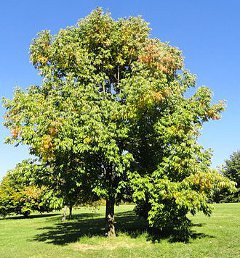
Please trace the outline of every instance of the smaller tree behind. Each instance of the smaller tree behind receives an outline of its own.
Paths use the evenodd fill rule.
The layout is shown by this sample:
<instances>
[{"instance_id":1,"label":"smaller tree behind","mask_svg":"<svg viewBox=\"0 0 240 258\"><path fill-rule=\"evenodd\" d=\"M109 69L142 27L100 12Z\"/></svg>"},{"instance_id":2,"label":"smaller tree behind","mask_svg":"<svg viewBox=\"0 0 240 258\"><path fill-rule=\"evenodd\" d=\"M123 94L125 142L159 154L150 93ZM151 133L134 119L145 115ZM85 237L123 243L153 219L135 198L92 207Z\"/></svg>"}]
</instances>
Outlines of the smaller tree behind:
<instances>
[{"instance_id":1,"label":"smaller tree behind","mask_svg":"<svg viewBox=\"0 0 240 258\"><path fill-rule=\"evenodd\" d=\"M235 151L237 152L233 152L233 153L228 160L226 160L224 166L223 164L222 172L224 176L237 183L236 184L237 191L233 192L235 193L230 193L226 191L220 193L221 197L221 201L230 202L239 202L240 200L240 151Z\"/></svg>"},{"instance_id":2,"label":"smaller tree behind","mask_svg":"<svg viewBox=\"0 0 240 258\"><path fill-rule=\"evenodd\" d=\"M23 214L26 218L32 211L47 212L53 210L51 199L49 196L47 187L42 186L42 187L37 186L34 182L34 170L37 167L31 161L26 160L17 165L14 169L9 171L3 179L0 185L0 216L5 216L12 213L19 214Z\"/></svg>"}]
</instances>

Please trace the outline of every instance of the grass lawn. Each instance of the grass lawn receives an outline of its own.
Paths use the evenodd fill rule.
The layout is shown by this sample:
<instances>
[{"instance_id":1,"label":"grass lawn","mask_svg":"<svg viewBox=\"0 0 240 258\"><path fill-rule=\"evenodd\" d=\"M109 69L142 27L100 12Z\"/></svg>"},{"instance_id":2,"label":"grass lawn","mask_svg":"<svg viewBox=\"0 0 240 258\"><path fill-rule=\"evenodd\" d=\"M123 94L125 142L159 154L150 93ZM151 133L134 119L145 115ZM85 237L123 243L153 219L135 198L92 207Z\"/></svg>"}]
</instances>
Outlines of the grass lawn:
<instances>
[{"instance_id":1,"label":"grass lawn","mask_svg":"<svg viewBox=\"0 0 240 258\"><path fill-rule=\"evenodd\" d=\"M148 257L146 258L157 257L192 257L196 258L209 257L227 257L231 258L240 257L240 204L216 204L214 211L211 217L207 217L201 214L192 217L193 225L193 233L189 243L177 242L172 242L167 238L163 238L158 242L153 242L148 239L148 235L145 229L144 222L137 218L132 211L134 206L128 205L123 205L116 208L116 214L118 237L113 239L107 239L104 235L104 206L95 211L88 208L82 208L74 211L74 219L70 221L62 222L60 213L55 213L43 215L34 215L27 219L23 219L20 217L11 217L0 220L0 258L35 258L46 257L51 258L92 257L96 258L100 257Z\"/></svg>"}]
</instances>

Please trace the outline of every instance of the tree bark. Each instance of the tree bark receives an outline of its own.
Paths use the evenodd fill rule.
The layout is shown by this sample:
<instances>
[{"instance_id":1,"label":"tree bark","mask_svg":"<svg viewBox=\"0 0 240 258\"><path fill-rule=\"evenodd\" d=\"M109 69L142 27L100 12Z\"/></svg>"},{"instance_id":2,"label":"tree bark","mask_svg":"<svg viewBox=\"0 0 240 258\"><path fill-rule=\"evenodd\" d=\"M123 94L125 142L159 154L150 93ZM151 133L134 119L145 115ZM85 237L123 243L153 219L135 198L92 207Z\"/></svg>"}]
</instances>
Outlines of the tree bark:
<instances>
[{"instance_id":1,"label":"tree bark","mask_svg":"<svg viewBox=\"0 0 240 258\"><path fill-rule=\"evenodd\" d=\"M67 206L64 206L63 211L62 221L63 223L66 219L67 213Z\"/></svg>"},{"instance_id":2,"label":"tree bark","mask_svg":"<svg viewBox=\"0 0 240 258\"><path fill-rule=\"evenodd\" d=\"M112 165L108 165L104 167L106 178L106 184L108 187L108 195L106 199L106 212L105 216L106 224L106 235L109 237L116 237L115 228L114 212L115 198L113 186L114 178L113 167Z\"/></svg>"},{"instance_id":3,"label":"tree bark","mask_svg":"<svg viewBox=\"0 0 240 258\"><path fill-rule=\"evenodd\" d=\"M23 214L24 218L28 218L30 214L30 213L29 209L27 212L26 210Z\"/></svg>"},{"instance_id":4,"label":"tree bark","mask_svg":"<svg viewBox=\"0 0 240 258\"><path fill-rule=\"evenodd\" d=\"M106 201L106 212L105 216L106 222L106 232L108 237L114 237L116 236L115 229L114 211L114 207L115 201L114 197L109 197Z\"/></svg>"},{"instance_id":5,"label":"tree bark","mask_svg":"<svg viewBox=\"0 0 240 258\"><path fill-rule=\"evenodd\" d=\"M72 212L73 206L71 204L69 207L69 218L71 221L72 217Z\"/></svg>"}]
</instances>

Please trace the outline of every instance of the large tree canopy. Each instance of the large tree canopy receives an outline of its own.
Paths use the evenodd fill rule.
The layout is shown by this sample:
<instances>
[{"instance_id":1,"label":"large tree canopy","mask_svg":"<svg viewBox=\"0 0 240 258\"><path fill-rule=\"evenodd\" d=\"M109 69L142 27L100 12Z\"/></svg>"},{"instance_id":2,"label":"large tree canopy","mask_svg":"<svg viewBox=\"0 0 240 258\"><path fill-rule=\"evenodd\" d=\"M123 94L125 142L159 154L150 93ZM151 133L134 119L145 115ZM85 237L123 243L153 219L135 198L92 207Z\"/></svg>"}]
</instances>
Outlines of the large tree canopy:
<instances>
[{"instance_id":1,"label":"large tree canopy","mask_svg":"<svg viewBox=\"0 0 240 258\"><path fill-rule=\"evenodd\" d=\"M195 77L184 69L182 54L180 50L156 39L150 37L148 24L138 16L125 19L113 20L109 13L103 13L101 9L97 9L74 26L63 29L53 36L47 31L42 31L33 42L30 49L32 63L42 76L42 84L38 86L31 86L25 91L16 89L13 100L5 100L4 104L7 110L5 124L11 131L11 135L6 141L10 143L19 143L29 145L31 153L38 157L45 166L50 168L48 174L54 187L61 186L69 192L76 190L90 199L101 198L106 199L106 216L109 235L114 235L114 204L124 199L134 199L140 214L145 213L150 225L162 228L171 222L173 227L185 224L187 211L194 213L199 210L209 214L207 196L211 189L225 183L221 182L221 177L209 170L210 154L196 142L203 122L220 118L219 114L223 109L223 103L211 104L211 91L205 87L201 87L190 97L185 96L186 91L195 85Z\"/></svg>"}]
</instances>

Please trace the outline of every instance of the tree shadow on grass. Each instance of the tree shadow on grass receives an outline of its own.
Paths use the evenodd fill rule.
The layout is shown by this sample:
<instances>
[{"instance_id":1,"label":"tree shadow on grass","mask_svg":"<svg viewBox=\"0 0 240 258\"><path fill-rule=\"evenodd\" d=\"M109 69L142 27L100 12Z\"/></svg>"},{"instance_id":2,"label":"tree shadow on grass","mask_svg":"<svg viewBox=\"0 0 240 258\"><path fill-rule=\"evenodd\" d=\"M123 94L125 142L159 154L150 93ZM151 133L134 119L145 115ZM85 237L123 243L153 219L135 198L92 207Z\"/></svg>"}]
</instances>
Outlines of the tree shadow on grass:
<instances>
[{"instance_id":1,"label":"tree shadow on grass","mask_svg":"<svg viewBox=\"0 0 240 258\"><path fill-rule=\"evenodd\" d=\"M192 229L192 227L194 227L197 225L193 224L186 230L178 230L180 229L168 230L166 229L161 231L157 229L150 229L148 233L147 240L148 240L154 243L159 243L161 240L166 239L171 243L180 242L188 243L192 240L204 238L214 238L214 236L203 233L197 232L198 231ZM198 227L201 227L199 223Z\"/></svg>"},{"instance_id":2,"label":"tree shadow on grass","mask_svg":"<svg viewBox=\"0 0 240 258\"><path fill-rule=\"evenodd\" d=\"M81 237L105 236L105 219L99 216L101 214L86 213L73 216L73 220L69 220L65 222L61 222L58 220L53 226L49 227L39 228L42 232L34 237L33 241L38 241L55 244L56 245L66 245L77 241L81 241ZM153 230L149 229L147 225L146 221L140 218L135 215L134 211L130 211L126 212L121 212L116 214L116 229L118 234L124 233L132 238L136 238L144 234L146 235L146 241L150 241L154 243L159 242L164 239L168 239L170 243L179 241L184 242L188 242L189 239L194 239L206 237L213 237L202 233L198 233L190 229L188 236L183 237L177 232L165 232ZM200 224L196 225L191 225L200 227L203 225Z\"/></svg>"},{"instance_id":3,"label":"tree shadow on grass","mask_svg":"<svg viewBox=\"0 0 240 258\"><path fill-rule=\"evenodd\" d=\"M104 226L104 220L99 218L95 219L88 219L80 221L73 221L58 223L56 223L54 227L45 227L40 229L41 231L44 230L44 232L39 234L35 236L34 240L50 243L52 243L58 245L64 245L78 241L81 237L88 235L90 237L99 235L103 235L104 231L103 224Z\"/></svg>"},{"instance_id":4,"label":"tree shadow on grass","mask_svg":"<svg viewBox=\"0 0 240 258\"><path fill-rule=\"evenodd\" d=\"M91 237L96 236L105 236L105 219L99 216L101 214L91 213L82 213L84 214L73 215L73 219L62 222L59 221L53 225L55 226L50 227L38 228L43 232L35 236L34 241L41 241L58 245L64 245L78 241L85 236ZM144 228L146 232L146 227L142 227L137 222L138 218L134 214L133 212L125 212L116 214L117 220L116 226L118 233L123 232L133 237L135 237L143 232Z\"/></svg>"},{"instance_id":5,"label":"tree shadow on grass","mask_svg":"<svg viewBox=\"0 0 240 258\"><path fill-rule=\"evenodd\" d=\"M46 214L34 214L30 215L27 217L26 217L22 215L15 215L3 218L5 220L18 220L23 219L25 220L38 218L51 217L59 216L61 214L53 213L48 213Z\"/></svg>"}]
</instances>

